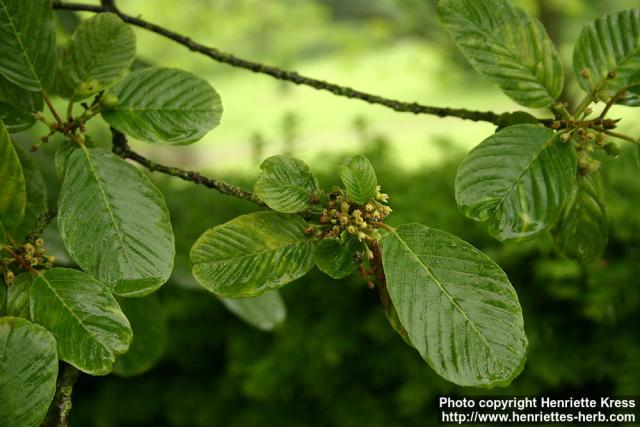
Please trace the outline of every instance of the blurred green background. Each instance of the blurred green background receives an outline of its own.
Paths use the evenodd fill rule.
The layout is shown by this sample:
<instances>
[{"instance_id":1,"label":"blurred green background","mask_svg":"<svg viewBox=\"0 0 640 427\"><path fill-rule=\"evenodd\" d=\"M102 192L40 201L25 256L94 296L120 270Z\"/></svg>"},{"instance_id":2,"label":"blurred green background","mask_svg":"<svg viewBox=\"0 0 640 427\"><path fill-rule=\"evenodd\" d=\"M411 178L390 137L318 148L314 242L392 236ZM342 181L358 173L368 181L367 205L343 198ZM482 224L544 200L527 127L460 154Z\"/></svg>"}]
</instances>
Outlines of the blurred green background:
<instances>
[{"instance_id":1,"label":"blurred green background","mask_svg":"<svg viewBox=\"0 0 640 427\"><path fill-rule=\"evenodd\" d=\"M376 294L359 278L334 281L316 272L282 289L288 312L286 321L273 332L262 332L237 319L212 295L195 287L189 273L188 250L205 229L256 209L250 204L189 184L153 175L170 205L179 254L174 279L160 291L156 317L166 319L168 327L165 350L157 364L145 374L127 378L81 376L74 393L71 427L190 426L415 426L436 424L436 395L505 394L640 395L640 194L638 158L628 149L618 159L602 158L611 235L606 254L587 267L556 255L547 236L528 243L501 244L489 237L484 227L466 219L456 208L453 185L456 169L466 152L494 131L491 125L401 113L282 82L211 61L153 34L137 30L139 58L146 63L184 68L208 79L221 95L225 110L221 126L190 147L153 147L133 141L134 148L157 161L198 170L250 188L264 156L285 152L306 160L327 187L336 181L335 168L346 155L359 151L370 158L394 210L389 223L418 222L456 234L489 254L505 269L521 300L530 348L525 372L507 389L481 390L463 389L441 380L388 325ZM520 108L469 67L437 21L433 0L138 0L119 1L121 9L228 52L384 96L433 105L511 112ZM566 99L573 103L579 95L571 67L572 44L583 25L605 12L637 6L637 1L559 0L524 0L516 2L544 21L566 65ZM616 106L612 115L625 118L624 132L640 135L638 110ZM57 184L47 155L49 146L35 156L46 171L53 202ZM97 145L110 145L107 127L98 120L93 126ZM55 227L47 232L48 244L55 248ZM25 147L33 142L33 132L20 137Z\"/></svg>"}]
</instances>

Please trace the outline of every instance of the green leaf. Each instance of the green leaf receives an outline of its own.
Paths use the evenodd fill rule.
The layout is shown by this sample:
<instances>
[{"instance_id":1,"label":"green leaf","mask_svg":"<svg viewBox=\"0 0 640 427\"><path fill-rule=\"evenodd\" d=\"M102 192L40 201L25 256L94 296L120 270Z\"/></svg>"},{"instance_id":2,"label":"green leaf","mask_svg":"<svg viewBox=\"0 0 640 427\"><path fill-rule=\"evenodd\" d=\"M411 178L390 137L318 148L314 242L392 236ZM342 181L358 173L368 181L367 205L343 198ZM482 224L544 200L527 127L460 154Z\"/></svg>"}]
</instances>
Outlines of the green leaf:
<instances>
[{"instance_id":1,"label":"green leaf","mask_svg":"<svg viewBox=\"0 0 640 427\"><path fill-rule=\"evenodd\" d=\"M640 70L640 9L632 9L618 12L609 13L597 19L583 28L575 47L573 56L574 70L580 86L587 91L595 90L600 93L612 96L620 90L638 83L631 78ZM608 74L612 72L616 75L612 78L608 78ZM588 70L588 77L583 74L584 69Z\"/></svg>"},{"instance_id":2,"label":"green leaf","mask_svg":"<svg viewBox=\"0 0 640 427\"><path fill-rule=\"evenodd\" d=\"M2 120L10 133L16 133L27 129L35 123L35 112L42 111L43 107L43 98L40 93L28 91L12 83L4 77L0 75L0 120Z\"/></svg>"},{"instance_id":3,"label":"green leaf","mask_svg":"<svg viewBox=\"0 0 640 427\"><path fill-rule=\"evenodd\" d=\"M12 317L2 317L0 321L0 374L0 424L4 427L38 427L46 415L55 393L58 365L55 340L51 334L43 328L26 320Z\"/></svg>"},{"instance_id":4,"label":"green leaf","mask_svg":"<svg viewBox=\"0 0 640 427\"><path fill-rule=\"evenodd\" d=\"M6 230L10 231L21 224L24 216L26 204L26 195L25 182L21 165L7 130L0 120L0 159L3 159L0 163L0 220L4 225Z\"/></svg>"},{"instance_id":5,"label":"green leaf","mask_svg":"<svg viewBox=\"0 0 640 427\"><path fill-rule=\"evenodd\" d=\"M136 48L136 38L133 30L116 15L112 13L100 13L92 18L82 22L73 35L65 52L62 59L61 71L63 75L61 79L61 93L67 98L73 100L80 100L94 94L105 90L123 77L135 58Z\"/></svg>"},{"instance_id":6,"label":"green leaf","mask_svg":"<svg viewBox=\"0 0 640 427\"><path fill-rule=\"evenodd\" d=\"M54 268L43 273L33 282L31 292L31 316L34 322L40 324L52 332L57 341L60 359L91 375L104 375L111 372L116 355L126 352L131 342L132 332L128 321L117 302L106 287L87 274L76 270L60 268Z\"/></svg>"},{"instance_id":7,"label":"green leaf","mask_svg":"<svg viewBox=\"0 0 640 427\"><path fill-rule=\"evenodd\" d=\"M219 298L226 308L241 319L250 325L258 329L265 331L271 331L283 323L286 318L286 306L278 290L274 290L265 292L258 296L250 298Z\"/></svg>"},{"instance_id":8,"label":"green leaf","mask_svg":"<svg viewBox=\"0 0 640 427\"><path fill-rule=\"evenodd\" d=\"M112 153L100 148L84 149L72 152L69 160L58 203L58 224L60 232L70 256L82 269L113 289L116 294L124 296L143 296L154 291L167 281L172 271L175 252L174 238L168 211L162 194L142 172Z\"/></svg>"},{"instance_id":9,"label":"green leaf","mask_svg":"<svg viewBox=\"0 0 640 427\"><path fill-rule=\"evenodd\" d=\"M2 278L0 278L0 316L2 316L6 314L6 309L5 311L6 306L7 294L7 287Z\"/></svg>"},{"instance_id":10,"label":"green leaf","mask_svg":"<svg viewBox=\"0 0 640 427\"><path fill-rule=\"evenodd\" d=\"M20 225L11 233L14 239L18 241L23 241L28 235L34 231L38 223L40 217L48 210L46 186L42 173L33 158L23 150L16 146L16 152L21 163L25 181L26 195L26 207L24 217Z\"/></svg>"},{"instance_id":11,"label":"green leaf","mask_svg":"<svg viewBox=\"0 0 640 427\"><path fill-rule=\"evenodd\" d=\"M67 163L72 153L76 150L80 148L78 144L68 140L64 140L57 145L54 157L54 162L56 174L59 178L64 178L65 173L67 168Z\"/></svg>"},{"instance_id":12,"label":"green leaf","mask_svg":"<svg viewBox=\"0 0 640 427\"><path fill-rule=\"evenodd\" d=\"M469 244L450 234L419 224L405 224L386 236L383 242L383 263L389 294L411 342L425 360L440 376L458 385L487 387L508 385L522 370L526 356L527 340L525 334L521 308L516 294L504 272L487 256Z\"/></svg>"},{"instance_id":13,"label":"green leaf","mask_svg":"<svg viewBox=\"0 0 640 427\"><path fill-rule=\"evenodd\" d=\"M350 237L344 242L334 239L324 239L320 241L315 245L313 254L315 263L322 272L334 279L341 279L348 276L357 270L357 265L354 259L358 252L362 252L362 243L358 241L355 237Z\"/></svg>"},{"instance_id":14,"label":"green leaf","mask_svg":"<svg viewBox=\"0 0 640 427\"><path fill-rule=\"evenodd\" d=\"M457 204L466 216L477 221L490 220L489 233L500 241L530 238L552 225L557 219L575 181L577 163L575 151L570 142L562 142L551 129L526 124L506 128L489 137L471 151L458 170L455 186Z\"/></svg>"},{"instance_id":15,"label":"green leaf","mask_svg":"<svg viewBox=\"0 0 640 427\"><path fill-rule=\"evenodd\" d=\"M60 142L57 146L54 157L54 162L56 174L59 178L63 179L67 168L67 163L72 153L76 150L81 148L78 144L69 140L65 140ZM89 135L85 135L85 146L88 148L95 148L96 146L93 142Z\"/></svg>"},{"instance_id":16,"label":"green leaf","mask_svg":"<svg viewBox=\"0 0 640 427\"><path fill-rule=\"evenodd\" d=\"M16 133L27 129L35 123L35 119L31 113L20 110L5 102L0 101L0 118L4 123L9 133Z\"/></svg>"},{"instance_id":17,"label":"green leaf","mask_svg":"<svg viewBox=\"0 0 640 427\"><path fill-rule=\"evenodd\" d=\"M7 241L7 236L6 231L1 221L0 223L0 249L4 246Z\"/></svg>"},{"instance_id":18,"label":"green leaf","mask_svg":"<svg viewBox=\"0 0 640 427\"><path fill-rule=\"evenodd\" d=\"M0 56L0 74L4 75L8 80L25 89L38 92L47 88L55 73L56 53L56 35L51 3L51 0L30 0L27 8L23 0L0 0Z\"/></svg>"},{"instance_id":19,"label":"green leaf","mask_svg":"<svg viewBox=\"0 0 640 427\"><path fill-rule=\"evenodd\" d=\"M508 127L520 124L538 124L539 122L538 118L526 112L522 111L517 111L513 112L506 112L501 114L498 118L498 131Z\"/></svg>"},{"instance_id":20,"label":"green leaf","mask_svg":"<svg viewBox=\"0 0 640 427\"><path fill-rule=\"evenodd\" d=\"M103 118L112 126L122 132L135 138L152 143L185 144L195 142L218 125L222 114L222 105L219 95L206 81L188 72L177 69L150 67L133 72L106 93L118 97L117 107L102 112Z\"/></svg>"},{"instance_id":21,"label":"green leaf","mask_svg":"<svg viewBox=\"0 0 640 427\"><path fill-rule=\"evenodd\" d=\"M338 169L338 173L345 186L347 194L356 204L364 204L371 199L375 197L377 190L377 178L373 167L368 159L362 155L356 155L345 160L343 164Z\"/></svg>"},{"instance_id":22,"label":"green leaf","mask_svg":"<svg viewBox=\"0 0 640 427\"><path fill-rule=\"evenodd\" d=\"M191 251L191 258L194 276L201 285L217 295L231 298L256 296L268 290L278 288L306 274L313 266L312 248L314 243L304 234L305 220L294 214L286 214L271 211L257 212L240 216L224 224L214 227L203 234L194 245Z\"/></svg>"},{"instance_id":23,"label":"green leaf","mask_svg":"<svg viewBox=\"0 0 640 427\"><path fill-rule=\"evenodd\" d=\"M537 108L549 106L561 93L564 81L563 70L555 48L542 24L524 11L507 0L440 0L438 10L440 19L457 45L476 70L489 78L502 89L504 93L523 106Z\"/></svg>"},{"instance_id":24,"label":"green leaf","mask_svg":"<svg viewBox=\"0 0 640 427\"><path fill-rule=\"evenodd\" d=\"M380 296L380 300L384 310L384 314L392 327L409 346L414 347L412 343L409 338L408 333L403 327L396 309L392 302L386 285L378 284L377 287Z\"/></svg>"},{"instance_id":25,"label":"green leaf","mask_svg":"<svg viewBox=\"0 0 640 427\"><path fill-rule=\"evenodd\" d=\"M303 161L284 155L278 155L267 158L261 165L261 172L255 185L254 190L258 197L266 203L270 208L280 212L293 213L305 211L311 207L313 198L318 196L319 188L317 179Z\"/></svg>"},{"instance_id":26,"label":"green leaf","mask_svg":"<svg viewBox=\"0 0 640 427\"><path fill-rule=\"evenodd\" d=\"M603 254L608 241L608 223L604 201L603 187L599 172L595 172L587 175L579 175L573 190L570 195L566 206L558 222L551 230L556 248L567 257L585 262Z\"/></svg>"},{"instance_id":27,"label":"green leaf","mask_svg":"<svg viewBox=\"0 0 640 427\"><path fill-rule=\"evenodd\" d=\"M145 298L127 299L120 299L121 308L131 324L133 332L133 340L127 352L116 359L113 370L119 376L128 377L142 374L152 368L158 361L164 352L168 337L168 328L166 316L158 298L154 295Z\"/></svg>"},{"instance_id":28,"label":"green leaf","mask_svg":"<svg viewBox=\"0 0 640 427\"><path fill-rule=\"evenodd\" d=\"M35 278L33 273L24 272L26 273L18 274L13 284L7 291L7 315L15 317L30 319L30 292L32 284Z\"/></svg>"}]
</instances>

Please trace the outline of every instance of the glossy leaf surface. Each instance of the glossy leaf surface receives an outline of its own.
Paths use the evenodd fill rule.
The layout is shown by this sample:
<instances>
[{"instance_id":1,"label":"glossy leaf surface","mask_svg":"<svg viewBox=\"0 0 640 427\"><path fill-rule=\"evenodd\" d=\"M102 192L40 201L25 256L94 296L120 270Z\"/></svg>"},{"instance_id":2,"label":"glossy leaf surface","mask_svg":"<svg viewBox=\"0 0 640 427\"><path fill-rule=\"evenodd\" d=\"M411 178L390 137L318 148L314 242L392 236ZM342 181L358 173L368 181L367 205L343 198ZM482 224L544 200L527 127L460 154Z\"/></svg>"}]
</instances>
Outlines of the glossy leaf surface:
<instances>
[{"instance_id":1,"label":"glossy leaf surface","mask_svg":"<svg viewBox=\"0 0 640 427\"><path fill-rule=\"evenodd\" d=\"M5 315L6 313L6 309L7 289L6 284L5 284L3 279L0 279L0 315ZM0 224L0 232L2 226Z\"/></svg>"},{"instance_id":2,"label":"glossy leaf surface","mask_svg":"<svg viewBox=\"0 0 640 427\"><path fill-rule=\"evenodd\" d=\"M21 164L25 181L26 197L25 213L21 223L12 233L13 238L19 241L23 241L28 235L34 231L38 223L40 217L48 210L46 186L42 173L32 156L16 146L16 151Z\"/></svg>"},{"instance_id":3,"label":"glossy leaf surface","mask_svg":"<svg viewBox=\"0 0 640 427\"><path fill-rule=\"evenodd\" d=\"M271 211L254 213L240 216L224 224L214 227L203 234L194 245L191 251L194 278L204 287L219 296L232 297L256 296L268 290L278 288L306 274L313 266L312 248L314 243L304 234L305 221L295 214L285 214Z\"/></svg>"},{"instance_id":4,"label":"glossy leaf surface","mask_svg":"<svg viewBox=\"0 0 640 427\"><path fill-rule=\"evenodd\" d=\"M0 120L0 159L3 159L0 163L0 220L9 232L20 225L24 216L26 204L26 191L24 177L21 165L18 156L4 124Z\"/></svg>"},{"instance_id":5,"label":"glossy leaf surface","mask_svg":"<svg viewBox=\"0 0 640 427\"><path fill-rule=\"evenodd\" d=\"M357 270L357 266L355 259L358 252L362 252L363 246L356 238L351 237L346 242L342 242L335 239L325 239L316 243L313 254L315 263L321 271L334 279L340 279L346 277Z\"/></svg>"},{"instance_id":6,"label":"glossy leaf surface","mask_svg":"<svg viewBox=\"0 0 640 427\"><path fill-rule=\"evenodd\" d=\"M35 277L32 273L25 272L17 275L13 284L7 291L6 311L8 316L19 317L27 319L30 319L30 295L31 287Z\"/></svg>"},{"instance_id":7,"label":"glossy leaf surface","mask_svg":"<svg viewBox=\"0 0 640 427\"><path fill-rule=\"evenodd\" d=\"M602 254L606 247L608 240L608 223L604 200L603 187L599 172L595 172L587 175L578 175L576 183L561 217L552 230L555 245L561 253L570 258L586 262Z\"/></svg>"},{"instance_id":8,"label":"glossy leaf surface","mask_svg":"<svg viewBox=\"0 0 640 427\"><path fill-rule=\"evenodd\" d=\"M369 160L364 155L357 155L345 160L343 164L338 169L338 173L345 186L347 194L356 204L364 204L376 195L377 179L374 169Z\"/></svg>"},{"instance_id":9,"label":"glossy leaf surface","mask_svg":"<svg viewBox=\"0 0 640 427\"><path fill-rule=\"evenodd\" d=\"M222 114L222 106L220 98L216 91L203 79L185 71L168 68L149 67L133 72L106 93L118 97L117 106L103 112L102 116L110 125L124 133L138 139L152 143L185 144L195 142L218 125Z\"/></svg>"},{"instance_id":10,"label":"glossy leaf surface","mask_svg":"<svg viewBox=\"0 0 640 427\"><path fill-rule=\"evenodd\" d=\"M94 148L74 151L69 159L58 203L58 227L70 256L87 272L114 290L116 294L124 296L142 296L154 291L167 281L172 271L175 252L174 238L168 211L162 194L141 171L105 149Z\"/></svg>"},{"instance_id":11,"label":"glossy leaf surface","mask_svg":"<svg viewBox=\"0 0 640 427\"><path fill-rule=\"evenodd\" d=\"M35 123L34 113L43 109L43 99L40 93L28 91L16 85L0 75L0 120L2 120L10 133L14 133L25 130Z\"/></svg>"},{"instance_id":12,"label":"glossy leaf surface","mask_svg":"<svg viewBox=\"0 0 640 427\"><path fill-rule=\"evenodd\" d=\"M440 0L438 8L439 17L457 45L476 70L489 78L502 89L504 93L523 106L534 108L549 106L561 93L564 81L563 72L555 47L541 23L507 0Z\"/></svg>"},{"instance_id":13,"label":"glossy leaf surface","mask_svg":"<svg viewBox=\"0 0 640 427\"><path fill-rule=\"evenodd\" d=\"M55 393L58 368L58 363L55 338L41 326L33 324L27 320L13 317L2 317L0 321L0 385L0 424L4 427L38 427L44 418Z\"/></svg>"},{"instance_id":14,"label":"glossy leaf surface","mask_svg":"<svg viewBox=\"0 0 640 427\"><path fill-rule=\"evenodd\" d=\"M458 385L487 387L509 384L521 371L525 360L527 343L524 328L521 308L516 294L505 274L492 260L471 245L448 233L418 224L407 224L388 234L383 241L383 261L388 290L402 325L407 332L411 342L429 365L442 377Z\"/></svg>"},{"instance_id":15,"label":"glossy leaf surface","mask_svg":"<svg viewBox=\"0 0 640 427\"><path fill-rule=\"evenodd\" d=\"M117 302L108 289L89 275L77 270L61 268L54 268L41 275L33 282L31 292L31 315L34 322L43 326L53 334L57 340L59 357L84 372L93 375L105 375L111 372L116 355L126 352L129 347L132 337L131 327Z\"/></svg>"},{"instance_id":16,"label":"glossy leaf surface","mask_svg":"<svg viewBox=\"0 0 640 427\"><path fill-rule=\"evenodd\" d=\"M489 220L489 233L501 241L530 238L553 224L557 219L575 181L577 163L575 151L569 142L560 142L551 129L526 124L506 128L489 137L471 151L458 170L455 186L457 204L466 216L477 221Z\"/></svg>"},{"instance_id":17,"label":"glossy leaf surface","mask_svg":"<svg viewBox=\"0 0 640 427\"><path fill-rule=\"evenodd\" d=\"M611 96L620 90L638 82L632 78L640 71L640 8L609 13L597 19L584 27L576 44L573 57L575 74L581 87L587 91L596 90ZM584 76L584 69L588 70L588 75ZM610 78L609 73L613 73L613 78Z\"/></svg>"},{"instance_id":18,"label":"glossy leaf surface","mask_svg":"<svg viewBox=\"0 0 640 427\"><path fill-rule=\"evenodd\" d=\"M270 208L280 212L289 213L301 212L310 208L313 196L317 196L319 189L317 179L304 162L286 155L278 155L267 158L261 165L261 172L255 185L254 190L258 197L267 204Z\"/></svg>"},{"instance_id":19,"label":"glossy leaf surface","mask_svg":"<svg viewBox=\"0 0 640 427\"><path fill-rule=\"evenodd\" d=\"M123 77L135 58L136 40L133 30L116 15L112 13L101 13L89 19L82 22L76 30L71 39L68 47L63 54L61 70L62 75L60 88L62 93L67 99L80 100L106 89Z\"/></svg>"},{"instance_id":20,"label":"glossy leaf surface","mask_svg":"<svg viewBox=\"0 0 640 427\"><path fill-rule=\"evenodd\" d=\"M0 73L13 83L30 91L41 91L47 88L54 75L56 58L56 37L51 0L29 0L28 8L24 0L0 0L0 56Z\"/></svg>"}]
</instances>

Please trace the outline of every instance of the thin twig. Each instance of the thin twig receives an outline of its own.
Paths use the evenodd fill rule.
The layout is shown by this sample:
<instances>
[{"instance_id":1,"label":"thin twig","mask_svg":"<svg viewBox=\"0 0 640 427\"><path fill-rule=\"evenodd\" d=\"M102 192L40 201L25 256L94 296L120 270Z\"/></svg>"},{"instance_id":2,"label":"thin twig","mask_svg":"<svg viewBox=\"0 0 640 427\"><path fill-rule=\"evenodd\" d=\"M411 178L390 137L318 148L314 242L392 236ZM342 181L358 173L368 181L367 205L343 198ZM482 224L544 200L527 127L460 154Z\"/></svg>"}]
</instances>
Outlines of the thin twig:
<instances>
[{"instance_id":1,"label":"thin twig","mask_svg":"<svg viewBox=\"0 0 640 427\"><path fill-rule=\"evenodd\" d=\"M101 5L104 9L105 10L114 13L118 13L118 9L115 3L115 0L101 0Z\"/></svg>"},{"instance_id":2,"label":"thin twig","mask_svg":"<svg viewBox=\"0 0 640 427\"><path fill-rule=\"evenodd\" d=\"M72 407L72 402L71 397L74 385L80 372L74 367L66 363L62 362L63 367L59 373L54 400L45 419L42 424L42 427L68 427L69 414Z\"/></svg>"},{"instance_id":3,"label":"thin twig","mask_svg":"<svg viewBox=\"0 0 640 427\"><path fill-rule=\"evenodd\" d=\"M49 210L39 216L36 224L34 228L31 232L26 238L26 243L36 244L35 242L43 233L46 228L53 220L57 214L56 210Z\"/></svg>"},{"instance_id":4,"label":"thin twig","mask_svg":"<svg viewBox=\"0 0 640 427\"><path fill-rule=\"evenodd\" d=\"M382 228L392 233L395 233L395 228L394 228L389 225L382 222L373 221L369 221L370 224L375 226L379 228Z\"/></svg>"},{"instance_id":5,"label":"thin twig","mask_svg":"<svg viewBox=\"0 0 640 427\"><path fill-rule=\"evenodd\" d=\"M61 117L57 111L46 91L43 91L42 94L45 101L49 109L58 123L58 125L62 125L64 123Z\"/></svg>"},{"instance_id":6,"label":"thin twig","mask_svg":"<svg viewBox=\"0 0 640 427\"><path fill-rule=\"evenodd\" d=\"M170 39L186 47L192 51L200 53L218 62L259 73L268 75L276 79L290 82L295 84L308 86L316 89L330 92L338 96L362 100L371 104L382 105L395 111L432 115L440 117L455 117L466 120L487 122L498 125L499 114L491 111L477 111L462 109L428 106L413 102L404 102L364 92L336 84L304 76L294 71L290 71L240 58L212 47L208 47L194 41L187 37L145 20L125 14L116 9L77 3L66 3L56 0L52 3L54 9L82 11L97 13L110 11L118 14L123 21L155 33Z\"/></svg>"},{"instance_id":7,"label":"thin twig","mask_svg":"<svg viewBox=\"0 0 640 427\"><path fill-rule=\"evenodd\" d=\"M610 136L624 140L631 142L635 144L640 144L640 141L629 136L624 134L612 131L604 131L604 133Z\"/></svg>"},{"instance_id":8,"label":"thin twig","mask_svg":"<svg viewBox=\"0 0 640 427\"><path fill-rule=\"evenodd\" d=\"M236 186L217 179L209 178L196 172L174 167L163 165L155 162L130 149L125 135L118 131L112 128L113 152L121 157L125 159L129 159L143 166L153 172L158 172L183 179L218 191L222 193L240 198L254 203L260 206L266 205L253 193Z\"/></svg>"}]
</instances>

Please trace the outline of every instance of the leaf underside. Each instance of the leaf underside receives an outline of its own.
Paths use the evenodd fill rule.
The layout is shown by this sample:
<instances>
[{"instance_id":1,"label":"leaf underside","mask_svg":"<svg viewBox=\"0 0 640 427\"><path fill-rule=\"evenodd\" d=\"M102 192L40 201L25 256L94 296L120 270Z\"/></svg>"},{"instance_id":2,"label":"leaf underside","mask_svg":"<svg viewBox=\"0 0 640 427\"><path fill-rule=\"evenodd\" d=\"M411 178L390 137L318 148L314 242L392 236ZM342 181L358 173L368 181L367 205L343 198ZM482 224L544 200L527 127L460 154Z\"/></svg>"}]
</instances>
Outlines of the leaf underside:
<instances>
[{"instance_id":1,"label":"leaf underside","mask_svg":"<svg viewBox=\"0 0 640 427\"><path fill-rule=\"evenodd\" d=\"M114 372L119 376L128 377L142 374L152 368L158 361L164 352L168 338L168 330L167 319L162 306L155 294L145 298L121 299L119 303L132 328L134 338L127 352L117 358L113 368Z\"/></svg>"},{"instance_id":2,"label":"leaf underside","mask_svg":"<svg viewBox=\"0 0 640 427\"><path fill-rule=\"evenodd\" d=\"M219 298L227 309L250 325L264 331L271 331L283 323L286 317L286 306L278 290L268 291L256 297L250 298Z\"/></svg>"}]
</instances>

